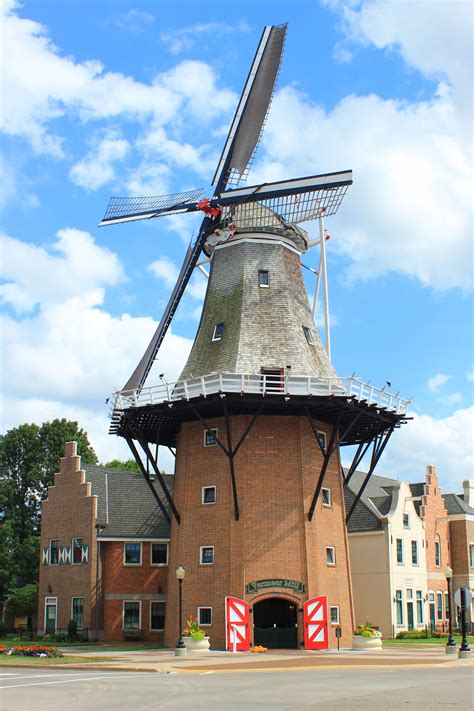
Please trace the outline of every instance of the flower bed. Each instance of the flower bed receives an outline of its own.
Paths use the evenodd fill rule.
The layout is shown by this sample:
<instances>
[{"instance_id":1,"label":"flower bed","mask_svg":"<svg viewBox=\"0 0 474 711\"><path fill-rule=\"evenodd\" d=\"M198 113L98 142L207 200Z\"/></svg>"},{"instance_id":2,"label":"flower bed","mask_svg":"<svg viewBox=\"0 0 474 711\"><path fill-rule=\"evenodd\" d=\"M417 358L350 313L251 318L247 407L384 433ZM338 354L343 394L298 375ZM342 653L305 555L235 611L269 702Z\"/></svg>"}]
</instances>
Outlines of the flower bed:
<instances>
[{"instance_id":1,"label":"flower bed","mask_svg":"<svg viewBox=\"0 0 474 711\"><path fill-rule=\"evenodd\" d=\"M63 655L59 648L41 645L17 646L12 646L0 645L0 655L4 655L8 656L12 655L16 656L37 657L62 657Z\"/></svg>"}]
</instances>

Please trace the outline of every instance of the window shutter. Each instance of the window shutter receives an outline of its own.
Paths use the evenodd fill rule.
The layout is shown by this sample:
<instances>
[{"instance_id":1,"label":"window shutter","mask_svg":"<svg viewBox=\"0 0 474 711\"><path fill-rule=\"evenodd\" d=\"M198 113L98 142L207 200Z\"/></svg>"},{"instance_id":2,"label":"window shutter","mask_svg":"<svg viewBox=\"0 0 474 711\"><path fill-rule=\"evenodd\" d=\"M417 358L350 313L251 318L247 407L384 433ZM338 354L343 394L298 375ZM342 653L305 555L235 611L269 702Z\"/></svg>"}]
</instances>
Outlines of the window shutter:
<instances>
[{"instance_id":1,"label":"window shutter","mask_svg":"<svg viewBox=\"0 0 474 711\"><path fill-rule=\"evenodd\" d=\"M64 547L59 546L59 548L58 563L60 564L64 563L64 557L65 551Z\"/></svg>"},{"instance_id":2,"label":"window shutter","mask_svg":"<svg viewBox=\"0 0 474 711\"><path fill-rule=\"evenodd\" d=\"M72 561L72 551L71 546L67 545L64 550L65 550L64 555L64 562L67 563L71 563Z\"/></svg>"},{"instance_id":3,"label":"window shutter","mask_svg":"<svg viewBox=\"0 0 474 711\"><path fill-rule=\"evenodd\" d=\"M89 549L88 545L84 544L82 547L82 563L88 563Z\"/></svg>"},{"instance_id":4,"label":"window shutter","mask_svg":"<svg viewBox=\"0 0 474 711\"><path fill-rule=\"evenodd\" d=\"M48 565L49 563L49 545L48 547L44 547L42 553L42 564L44 565Z\"/></svg>"}]
</instances>

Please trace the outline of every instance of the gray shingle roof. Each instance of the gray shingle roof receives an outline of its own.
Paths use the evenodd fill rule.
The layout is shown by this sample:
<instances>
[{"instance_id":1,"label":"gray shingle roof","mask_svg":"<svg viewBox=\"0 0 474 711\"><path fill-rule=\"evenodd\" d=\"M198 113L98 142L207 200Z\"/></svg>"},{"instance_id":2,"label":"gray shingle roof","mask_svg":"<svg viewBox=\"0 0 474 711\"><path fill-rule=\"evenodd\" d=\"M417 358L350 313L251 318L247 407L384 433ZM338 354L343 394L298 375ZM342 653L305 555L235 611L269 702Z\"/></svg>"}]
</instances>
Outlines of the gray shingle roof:
<instances>
[{"instance_id":1,"label":"gray shingle roof","mask_svg":"<svg viewBox=\"0 0 474 711\"><path fill-rule=\"evenodd\" d=\"M375 511L371 508L369 509L370 504L361 499L357 505L348 523L348 531L351 533L367 531L382 530L382 525L380 520ZM344 493L346 510L348 512L355 498L355 494L350 489L346 488Z\"/></svg>"},{"instance_id":2,"label":"gray shingle roof","mask_svg":"<svg viewBox=\"0 0 474 711\"><path fill-rule=\"evenodd\" d=\"M375 475L372 475L355 510L350 519L348 525L348 533L367 531L382 530L381 518L389 512L392 501L392 496L395 480ZM345 498L346 510L348 511L354 501L355 495L359 490L366 476L366 473L358 470L352 476L348 486L345 491Z\"/></svg>"},{"instance_id":3,"label":"gray shingle roof","mask_svg":"<svg viewBox=\"0 0 474 711\"><path fill-rule=\"evenodd\" d=\"M448 514L452 514L465 513L473 515L474 513L474 508L471 507L465 502L462 494L444 494L443 497Z\"/></svg>"},{"instance_id":4,"label":"gray shingle roof","mask_svg":"<svg viewBox=\"0 0 474 711\"><path fill-rule=\"evenodd\" d=\"M169 538L169 525L160 510L142 475L140 474L102 466L86 464L84 468L86 473L86 480L91 483L91 493L98 496L97 523L104 527L101 535L114 537ZM174 475L163 475L168 488L172 492L174 479ZM161 499L165 501L160 485L157 480L153 480L153 484Z\"/></svg>"},{"instance_id":5,"label":"gray shingle roof","mask_svg":"<svg viewBox=\"0 0 474 711\"><path fill-rule=\"evenodd\" d=\"M413 483L409 484L412 495L413 496L420 496L420 497L424 495L424 488L425 484L423 483Z\"/></svg>"}]
</instances>

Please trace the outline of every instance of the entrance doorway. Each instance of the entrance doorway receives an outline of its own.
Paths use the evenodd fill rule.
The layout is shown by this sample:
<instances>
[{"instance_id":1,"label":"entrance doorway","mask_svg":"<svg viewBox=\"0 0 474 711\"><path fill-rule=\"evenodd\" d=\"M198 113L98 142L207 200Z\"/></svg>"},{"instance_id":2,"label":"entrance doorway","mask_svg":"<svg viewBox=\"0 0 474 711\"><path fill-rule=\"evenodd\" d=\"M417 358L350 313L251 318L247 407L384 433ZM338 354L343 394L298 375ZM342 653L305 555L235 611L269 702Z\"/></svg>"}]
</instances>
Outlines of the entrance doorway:
<instances>
[{"instance_id":1,"label":"entrance doorway","mask_svg":"<svg viewBox=\"0 0 474 711\"><path fill-rule=\"evenodd\" d=\"M273 649L297 648L298 644L297 629L297 604L283 598L274 597L266 599L254 604L253 609L254 637L254 644L263 646Z\"/></svg>"},{"instance_id":2,"label":"entrance doorway","mask_svg":"<svg viewBox=\"0 0 474 711\"><path fill-rule=\"evenodd\" d=\"M57 597L47 597L45 600L45 632L49 634L55 634L57 629Z\"/></svg>"}]
</instances>

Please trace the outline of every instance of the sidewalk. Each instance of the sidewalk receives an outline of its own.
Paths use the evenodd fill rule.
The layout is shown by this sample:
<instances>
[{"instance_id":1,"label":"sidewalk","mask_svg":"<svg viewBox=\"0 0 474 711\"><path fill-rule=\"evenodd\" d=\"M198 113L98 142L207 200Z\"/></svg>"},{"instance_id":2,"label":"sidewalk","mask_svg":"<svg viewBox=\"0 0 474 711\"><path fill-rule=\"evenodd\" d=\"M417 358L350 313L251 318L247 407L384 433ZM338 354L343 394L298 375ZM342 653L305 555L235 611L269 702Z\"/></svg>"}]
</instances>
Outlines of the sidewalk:
<instances>
[{"instance_id":1,"label":"sidewalk","mask_svg":"<svg viewBox=\"0 0 474 711\"><path fill-rule=\"evenodd\" d=\"M343 668L366 667L390 668L424 666L462 666L474 664L474 657L470 660L458 660L457 655L446 655L444 647L433 647L428 649L390 648L379 651L355 651L346 649L317 652L294 650L276 651L270 650L265 654L251 653L237 653L214 651L201 655L193 653L185 657L174 657L174 650L146 650L123 652L76 651L72 648L64 651L70 655L98 657L103 656L111 660L103 663L94 663L68 664L67 669L92 669L130 671L145 671L167 673L187 672L192 673L214 673L246 671L296 670L326 668Z\"/></svg>"}]
</instances>

